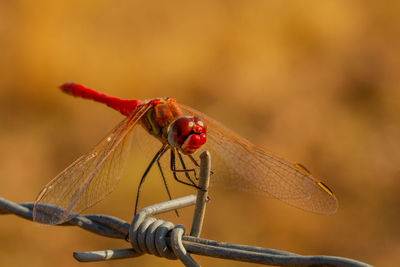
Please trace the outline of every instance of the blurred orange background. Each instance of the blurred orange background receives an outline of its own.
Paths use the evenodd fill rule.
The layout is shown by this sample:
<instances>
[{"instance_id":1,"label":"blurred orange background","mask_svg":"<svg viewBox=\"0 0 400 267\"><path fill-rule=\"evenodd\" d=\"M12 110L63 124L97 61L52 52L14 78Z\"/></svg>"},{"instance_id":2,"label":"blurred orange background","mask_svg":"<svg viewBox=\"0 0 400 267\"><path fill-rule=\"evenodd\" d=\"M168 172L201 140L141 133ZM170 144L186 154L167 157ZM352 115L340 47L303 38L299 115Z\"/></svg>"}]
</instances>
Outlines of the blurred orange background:
<instances>
[{"instance_id":1,"label":"blurred orange background","mask_svg":"<svg viewBox=\"0 0 400 267\"><path fill-rule=\"evenodd\" d=\"M279 202L242 193L211 190L202 237L222 241L280 249L308 255L321 254L349 257L379 266L392 266L400 261L400 195L400 77L400 31L399 2L306 1L285 3L278 1L162 1L85 1L0 1L0 196L16 202L31 202L47 182L80 155L86 152L124 117L103 105L63 95L57 88L59 84L71 81L81 83L114 96L130 99L141 99L170 96L211 116L253 142L288 158L304 164L334 190L339 201L339 211L334 216L322 216L305 212ZM41 226L14 216L0 216L0 266L82 266L72 258L72 251L98 250L129 247L125 241L107 239L76 228ZM130 162L118 187L111 195L87 212L108 214L130 221L138 182L147 161ZM180 266L178 262L147 256L139 258L88 264L84 266L157 266ZM157 172L153 171L145 184L142 206L167 199ZM245 266L249 264L194 256L204 266ZM161 217L190 227L192 210L188 208L177 219L172 212ZM188 188L177 186L171 181L173 194L178 196L194 192Z\"/></svg>"}]
</instances>

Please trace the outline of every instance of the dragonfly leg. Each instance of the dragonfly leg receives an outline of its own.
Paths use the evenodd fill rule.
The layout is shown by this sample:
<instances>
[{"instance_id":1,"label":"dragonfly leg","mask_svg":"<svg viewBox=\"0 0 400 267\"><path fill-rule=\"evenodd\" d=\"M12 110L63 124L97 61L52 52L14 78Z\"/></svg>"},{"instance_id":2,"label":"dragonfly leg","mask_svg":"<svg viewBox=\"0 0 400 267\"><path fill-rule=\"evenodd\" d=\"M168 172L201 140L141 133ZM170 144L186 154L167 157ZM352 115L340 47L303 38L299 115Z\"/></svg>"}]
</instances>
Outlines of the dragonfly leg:
<instances>
[{"instance_id":1,"label":"dragonfly leg","mask_svg":"<svg viewBox=\"0 0 400 267\"><path fill-rule=\"evenodd\" d=\"M175 152L173 148L171 148L171 156L170 158L171 162L170 167L174 177L176 181L177 181L183 184L195 187L197 189L201 189L190 177L189 179L190 183L180 180L177 175L178 172L184 172L186 173L190 171L195 171L193 170L185 170L187 169L182 170L178 170L176 169L176 165Z\"/></svg>"},{"instance_id":2,"label":"dragonfly leg","mask_svg":"<svg viewBox=\"0 0 400 267\"><path fill-rule=\"evenodd\" d=\"M136 197L135 210L134 214L136 215L137 213L138 203L142 185L147 175L154 164L169 148L169 146L167 145L163 145L159 151L156 154L148 166L143 175L138 186L137 194Z\"/></svg>"},{"instance_id":3,"label":"dragonfly leg","mask_svg":"<svg viewBox=\"0 0 400 267\"><path fill-rule=\"evenodd\" d=\"M200 167L200 164L195 160L197 159L193 159L195 158L190 154L188 156L193 163L194 163L196 167Z\"/></svg>"},{"instance_id":4,"label":"dragonfly leg","mask_svg":"<svg viewBox=\"0 0 400 267\"><path fill-rule=\"evenodd\" d=\"M187 170L186 165L181 153L178 151L176 151L180 160L183 170L185 174L185 175L189 181L193 184L195 182L191 179L190 174L190 172L193 172L194 174L195 179L198 180L198 177L195 169L188 169ZM178 171L180 170L175 170Z\"/></svg>"},{"instance_id":5,"label":"dragonfly leg","mask_svg":"<svg viewBox=\"0 0 400 267\"><path fill-rule=\"evenodd\" d=\"M166 180L164 173L162 169L162 167L160 163L160 160L162 156L164 153L157 159L157 161L158 167L160 171L164 184L165 187L170 201L171 199L172 201L172 197ZM177 217L179 217L179 213L177 209L175 209L175 214L176 212ZM166 150L165 151L166 153Z\"/></svg>"}]
</instances>

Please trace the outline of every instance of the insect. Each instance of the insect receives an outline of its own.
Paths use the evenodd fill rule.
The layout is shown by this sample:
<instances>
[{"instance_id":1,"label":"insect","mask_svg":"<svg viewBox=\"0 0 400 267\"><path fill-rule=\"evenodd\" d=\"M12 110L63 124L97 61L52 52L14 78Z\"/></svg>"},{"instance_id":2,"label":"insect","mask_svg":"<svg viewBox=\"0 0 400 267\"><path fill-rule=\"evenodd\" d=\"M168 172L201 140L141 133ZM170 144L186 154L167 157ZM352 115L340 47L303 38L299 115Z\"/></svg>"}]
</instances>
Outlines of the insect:
<instances>
[{"instance_id":1,"label":"insect","mask_svg":"<svg viewBox=\"0 0 400 267\"><path fill-rule=\"evenodd\" d=\"M112 191L119 180L130 142L132 129L139 124L154 138L154 142L159 142L160 148L151 161L138 185L137 204L141 187L150 169L157 163L161 170L160 161L162 157L170 157L170 170L177 181L197 188L196 181L196 170L199 166L194 155L207 149L223 163L221 168L213 167L214 177L222 173L229 173L229 178L224 182L237 189L276 198L286 203L305 210L322 214L331 214L337 211L338 205L334 194L324 183L312 176L303 165L292 162L253 144L231 131L215 120L192 108L181 104L172 98L158 98L146 101L136 100L125 100L107 95L74 83L67 83L60 86L62 91L73 96L89 99L105 104L126 116L113 130L90 151L79 158L59 174L42 189L37 197L34 207L34 220L41 223L59 224L69 220L86 209L94 205ZM189 161L194 168L186 167ZM181 168L177 167L176 161L180 162ZM183 174L185 181L178 174Z\"/></svg>"}]
</instances>

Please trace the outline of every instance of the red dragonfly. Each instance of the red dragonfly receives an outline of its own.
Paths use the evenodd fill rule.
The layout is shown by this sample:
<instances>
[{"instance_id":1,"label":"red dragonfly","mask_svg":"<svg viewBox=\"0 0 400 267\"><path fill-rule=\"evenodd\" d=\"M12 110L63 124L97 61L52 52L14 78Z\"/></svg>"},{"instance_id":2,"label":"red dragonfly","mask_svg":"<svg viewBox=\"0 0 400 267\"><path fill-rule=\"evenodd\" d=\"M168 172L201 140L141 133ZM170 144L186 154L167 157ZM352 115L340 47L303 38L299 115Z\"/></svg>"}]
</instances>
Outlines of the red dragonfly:
<instances>
[{"instance_id":1,"label":"red dragonfly","mask_svg":"<svg viewBox=\"0 0 400 267\"><path fill-rule=\"evenodd\" d=\"M160 141L160 148L148 166L139 184L136 204L137 203L141 186L152 166L157 162L165 182L164 176L159 161L170 150L170 168L175 179L179 182L197 187L194 177L198 166L195 155L205 150L209 150L214 160L219 160L224 163L212 168L215 173L211 179L217 178L220 174L228 172L230 177L224 182L237 189L276 198L286 203L305 210L322 214L334 214L339 206L333 193L324 183L312 176L303 165L292 162L252 144L214 120L194 109L179 103L174 98L159 98L146 101L136 100L125 100L103 94L78 84L67 83L60 86L61 90L71 95L101 102L122 113L126 118L121 122L99 143L90 151L79 158L58 175L41 190L36 200L33 212L34 220L41 223L58 224L65 222L101 200L112 191L120 178L124 159L130 146L132 128L139 124L151 135ZM184 173L188 181L182 180L177 174ZM175 160L179 159L182 169L178 169ZM193 168L188 168L185 160L191 162Z\"/></svg>"}]
</instances>

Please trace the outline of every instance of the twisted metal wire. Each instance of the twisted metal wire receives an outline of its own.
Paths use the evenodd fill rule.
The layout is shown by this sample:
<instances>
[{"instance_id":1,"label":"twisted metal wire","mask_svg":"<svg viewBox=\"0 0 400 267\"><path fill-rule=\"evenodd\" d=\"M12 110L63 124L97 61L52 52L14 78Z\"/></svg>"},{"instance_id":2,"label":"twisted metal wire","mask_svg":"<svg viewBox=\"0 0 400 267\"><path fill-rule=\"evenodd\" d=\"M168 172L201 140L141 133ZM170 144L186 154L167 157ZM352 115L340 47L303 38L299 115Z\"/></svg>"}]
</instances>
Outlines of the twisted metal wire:
<instances>
[{"instance_id":1,"label":"twisted metal wire","mask_svg":"<svg viewBox=\"0 0 400 267\"><path fill-rule=\"evenodd\" d=\"M183 248L189 253L206 256L249 262L281 266L306 265L323 265L365 267L371 265L354 260L340 257L326 256L303 256L289 252L266 248L242 245L226 243L185 235L182 234L181 238ZM177 254L163 251L177 246L171 240L175 238L175 234L180 235L181 233L172 233L174 228L180 228L183 230L182 226L175 226L171 223L155 219L151 217L147 217L139 227L141 233L145 233L144 238L140 237L141 242L139 246L144 249L139 252L132 248L126 249L97 251L91 252L75 252L74 257L81 261L94 261L138 257L144 253L148 253L172 259ZM130 224L116 217L105 215L81 215L68 222L59 226L77 226L93 233L112 238L125 239L129 231ZM0 197L0 214L13 214L32 221L32 215L33 203L24 203L18 204ZM157 240L167 246L162 245L155 249L148 245L153 243L153 240ZM192 195L187 197L189 200L194 201L196 196ZM197 265L186 265L189 266L199 266ZM151 234L155 234L154 238ZM165 253L166 257L161 252Z\"/></svg>"},{"instance_id":2,"label":"twisted metal wire","mask_svg":"<svg viewBox=\"0 0 400 267\"><path fill-rule=\"evenodd\" d=\"M371 265L351 259L331 256L304 256L284 251L258 247L227 243L199 238L201 230L207 196L207 189L210 170L210 155L206 153L201 155L201 163L200 182L204 187L198 191L198 196L192 195L156 204L142 209L134 218L131 224L113 216L103 215L79 215L59 226L77 226L94 233L107 237L125 239L128 235L132 248L125 249L109 250L86 252L74 252L74 257L79 261L85 262L138 257L145 253L169 259L178 259L186 266L200 266L188 253L213 257L247 262L281 266L333 266L366 267ZM185 228L181 225L177 225L152 217L156 215L165 212L189 206L196 204L195 213L191 231L191 235L185 235ZM0 197L0 214L13 214L29 220L33 219L33 209L34 203L24 203L18 204ZM56 212L62 211L61 207L45 204L40 204L49 206Z\"/></svg>"}]
</instances>

